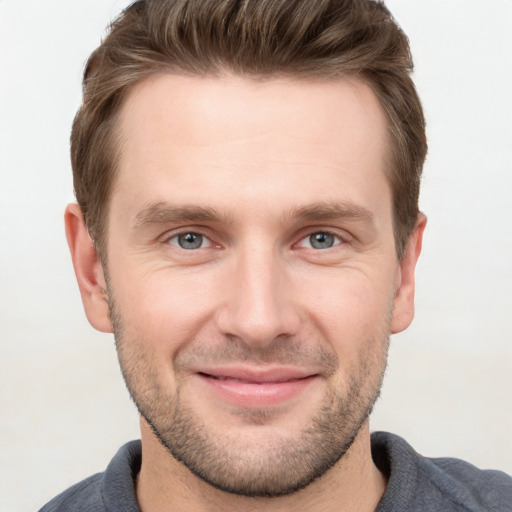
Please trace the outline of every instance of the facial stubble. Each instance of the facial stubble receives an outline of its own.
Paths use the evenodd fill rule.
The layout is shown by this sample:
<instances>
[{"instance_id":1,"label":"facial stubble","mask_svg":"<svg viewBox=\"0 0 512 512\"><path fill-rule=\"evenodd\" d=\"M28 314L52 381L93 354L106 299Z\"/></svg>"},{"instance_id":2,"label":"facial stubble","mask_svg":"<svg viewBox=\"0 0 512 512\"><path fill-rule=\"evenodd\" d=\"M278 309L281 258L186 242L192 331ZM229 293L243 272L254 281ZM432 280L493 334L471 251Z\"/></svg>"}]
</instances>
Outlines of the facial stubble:
<instances>
[{"instance_id":1,"label":"facial stubble","mask_svg":"<svg viewBox=\"0 0 512 512\"><path fill-rule=\"evenodd\" d=\"M357 368L346 370L344 391L337 389L329 380L323 401L302 431L296 437L284 436L273 430L270 436L264 429L272 421L273 411L266 409L253 409L240 412L249 426L261 425L262 436L224 435L212 431L208 424L208 418L202 418L186 401L186 380L176 378L177 384L174 395L165 389L160 381L156 367L148 353L142 348L148 346L145 340L129 338L123 321L109 292L109 307L121 369L128 390L139 412L160 442L173 457L185 465L195 476L223 492L250 497L276 497L292 494L308 486L341 460L350 448L368 417L379 395L386 367L389 338L388 323L384 326L380 337L360 344L366 348L366 353L360 353ZM287 340L283 344L277 339L275 344L266 349L256 351L239 342L209 356L217 360L241 360L259 364L263 361L283 364L298 363L302 357L305 363L311 364L311 357L333 375L340 366L335 354L319 347L312 351ZM174 362L174 375L179 376L191 359L205 357L210 350L206 347L197 347L177 356Z\"/></svg>"}]
</instances>

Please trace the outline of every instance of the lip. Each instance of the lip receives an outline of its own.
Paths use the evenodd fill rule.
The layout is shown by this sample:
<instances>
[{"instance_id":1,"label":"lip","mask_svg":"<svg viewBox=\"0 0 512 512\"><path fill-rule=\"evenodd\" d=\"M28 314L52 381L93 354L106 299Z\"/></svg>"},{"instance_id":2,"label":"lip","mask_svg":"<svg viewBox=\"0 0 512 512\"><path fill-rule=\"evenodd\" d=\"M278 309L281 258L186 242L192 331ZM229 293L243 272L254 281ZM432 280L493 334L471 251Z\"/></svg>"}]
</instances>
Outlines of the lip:
<instances>
[{"instance_id":1,"label":"lip","mask_svg":"<svg viewBox=\"0 0 512 512\"><path fill-rule=\"evenodd\" d=\"M301 369L289 368L270 368L264 369L240 367L222 367L201 369L195 373L203 384L220 399L236 406L247 408L273 407L287 402L301 394L320 377L318 375Z\"/></svg>"}]
</instances>

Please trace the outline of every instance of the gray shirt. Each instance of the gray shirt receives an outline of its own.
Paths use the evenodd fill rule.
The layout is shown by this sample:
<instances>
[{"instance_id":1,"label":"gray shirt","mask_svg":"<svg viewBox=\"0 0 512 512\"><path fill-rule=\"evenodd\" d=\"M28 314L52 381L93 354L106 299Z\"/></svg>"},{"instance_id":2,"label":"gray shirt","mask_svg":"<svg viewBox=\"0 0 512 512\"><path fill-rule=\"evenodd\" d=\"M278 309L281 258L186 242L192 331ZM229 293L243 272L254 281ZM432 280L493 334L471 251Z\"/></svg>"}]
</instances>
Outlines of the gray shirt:
<instances>
[{"instance_id":1,"label":"gray shirt","mask_svg":"<svg viewBox=\"0 0 512 512\"><path fill-rule=\"evenodd\" d=\"M388 479L387 488L375 512L512 512L512 478L501 471L487 470L483 471L464 461L450 458L427 458L420 455L403 439L393 434L380 432L372 434L372 455L375 463ZM141 464L141 441L133 441L123 446L111 461L105 472L94 475L63 492L42 508L39 512L140 512L135 495L134 481Z\"/></svg>"}]
</instances>

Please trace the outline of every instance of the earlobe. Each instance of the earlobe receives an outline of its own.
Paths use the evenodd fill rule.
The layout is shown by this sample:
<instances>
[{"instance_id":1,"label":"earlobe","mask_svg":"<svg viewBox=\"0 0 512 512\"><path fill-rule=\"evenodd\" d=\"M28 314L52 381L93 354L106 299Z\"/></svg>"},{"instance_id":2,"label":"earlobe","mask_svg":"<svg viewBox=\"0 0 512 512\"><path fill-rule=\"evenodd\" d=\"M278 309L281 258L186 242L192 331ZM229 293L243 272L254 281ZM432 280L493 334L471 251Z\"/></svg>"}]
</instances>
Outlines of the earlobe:
<instances>
[{"instance_id":1,"label":"earlobe","mask_svg":"<svg viewBox=\"0 0 512 512\"><path fill-rule=\"evenodd\" d=\"M86 228L80 208L78 204L73 203L67 206L65 213L65 225L66 235L79 288L86 315L92 326L101 332L112 332L112 327L110 319L105 279L102 266L95 247Z\"/></svg>"},{"instance_id":2,"label":"earlobe","mask_svg":"<svg viewBox=\"0 0 512 512\"><path fill-rule=\"evenodd\" d=\"M407 243L406 249L402 259L400 262L399 277L394 299L394 306L391 324L391 333L394 334L404 331L411 323L414 317L415 270L416 265L421 251L423 234L426 225L427 219L425 215L420 213L413 231Z\"/></svg>"}]
</instances>

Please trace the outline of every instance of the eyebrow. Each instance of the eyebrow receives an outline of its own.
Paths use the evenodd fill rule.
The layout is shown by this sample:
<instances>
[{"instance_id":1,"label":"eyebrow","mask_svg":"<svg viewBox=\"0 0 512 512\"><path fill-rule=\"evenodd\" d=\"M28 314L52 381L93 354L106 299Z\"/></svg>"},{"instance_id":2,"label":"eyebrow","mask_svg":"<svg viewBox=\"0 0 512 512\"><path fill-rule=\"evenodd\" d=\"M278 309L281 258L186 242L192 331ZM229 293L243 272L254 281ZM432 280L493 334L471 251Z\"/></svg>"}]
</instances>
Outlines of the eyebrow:
<instances>
[{"instance_id":1,"label":"eyebrow","mask_svg":"<svg viewBox=\"0 0 512 512\"><path fill-rule=\"evenodd\" d=\"M341 202L321 202L315 203L294 209L288 213L288 218L296 218L305 221L315 221L341 219L342 218L366 223L373 226L375 223L375 216L371 211L364 207L349 201Z\"/></svg>"},{"instance_id":2,"label":"eyebrow","mask_svg":"<svg viewBox=\"0 0 512 512\"><path fill-rule=\"evenodd\" d=\"M158 225L182 222L221 222L229 224L233 222L232 216L228 214L221 214L213 208L196 205L174 205L164 202L155 202L140 211L135 217L134 227L138 229L150 225ZM285 214L284 218L289 220L308 221L324 221L338 219L347 219L352 221L361 222L374 226L375 222L374 214L370 210L349 201L342 202L318 202L292 209Z\"/></svg>"},{"instance_id":3,"label":"eyebrow","mask_svg":"<svg viewBox=\"0 0 512 512\"><path fill-rule=\"evenodd\" d=\"M232 220L228 216L222 215L212 208L193 205L174 205L164 202L157 202L151 204L139 212L135 217L135 222L134 227L139 228L151 225L156 225L180 222L216 222L223 221L228 223Z\"/></svg>"}]
</instances>

